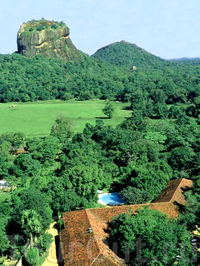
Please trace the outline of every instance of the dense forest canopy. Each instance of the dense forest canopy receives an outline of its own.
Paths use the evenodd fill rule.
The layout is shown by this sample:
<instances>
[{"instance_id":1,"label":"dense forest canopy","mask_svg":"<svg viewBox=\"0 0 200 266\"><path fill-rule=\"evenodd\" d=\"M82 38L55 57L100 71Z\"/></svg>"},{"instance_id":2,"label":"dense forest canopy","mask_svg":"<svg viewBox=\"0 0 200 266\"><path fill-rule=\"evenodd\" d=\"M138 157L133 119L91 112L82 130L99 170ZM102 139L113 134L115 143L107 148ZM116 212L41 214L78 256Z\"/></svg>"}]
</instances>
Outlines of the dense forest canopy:
<instances>
[{"instance_id":1,"label":"dense forest canopy","mask_svg":"<svg viewBox=\"0 0 200 266\"><path fill-rule=\"evenodd\" d=\"M156 68L162 65L168 64L170 63L156 56L151 54L143 49L134 44L128 42L122 41L121 41L109 45L102 48L97 51L93 54L93 57L98 60L103 61L116 65L120 67L132 68L133 66L138 67L145 67Z\"/></svg>"},{"instance_id":2,"label":"dense forest canopy","mask_svg":"<svg viewBox=\"0 0 200 266\"><path fill-rule=\"evenodd\" d=\"M133 237L137 237L140 229L140 223L146 214L151 226L155 227L154 217L158 226L157 231L164 240L172 236L176 245L171 251L170 266L174 259L176 251L184 240L188 246L188 256L191 255L190 235L187 233L200 225L199 215L200 205L199 189L200 167L199 137L200 133L200 65L195 61L169 62L153 56L131 44L122 42L99 51L93 57L83 54L79 61L66 61L60 58L47 58L41 55L30 58L15 53L11 55L0 55L0 102L22 101L22 102L53 99L61 99L66 101L72 98L79 100L86 100L95 98L107 99L107 108L112 106L112 101L129 102L132 115L115 128L109 126L105 126L102 120L97 120L96 125L86 124L83 132L73 134L73 123L63 116L58 117L52 126L50 135L44 138L28 138L20 132L0 135L0 179L6 180L10 185L10 192L0 192L0 255L18 258L24 253L24 249L28 242L30 249L25 261L30 262L30 256L41 257L51 241L51 236L45 232L54 217L59 218L63 212L90 207L96 207L98 197L97 190L118 191L130 203L152 202L166 186L168 181L174 178L188 178L194 180L194 187L186 193L187 202L178 221L169 222L166 217L150 210L144 211L144 215L134 217L127 215L114 219L112 237L122 239L120 250L124 252L126 230L136 225ZM155 247L151 242L156 240L150 231L148 236L143 229L144 236L148 239L149 246ZM116 56L116 48L126 53L126 57ZM116 232L117 224L122 224L122 230ZM16 154L21 147L25 150L23 154ZM163 235L163 231L170 229L170 235ZM135 50L135 58L132 65L130 60ZM147 253L147 258L153 259L154 254ZM145 265L170 265L162 263ZM8 235L15 235L14 239L10 239ZM184 262L180 265L191 265ZM137 265L133 259L132 265ZM184 237L179 236L183 233Z\"/></svg>"},{"instance_id":3,"label":"dense forest canopy","mask_svg":"<svg viewBox=\"0 0 200 266\"><path fill-rule=\"evenodd\" d=\"M187 193L188 203L183 211L178 224L174 223L173 228L181 226L182 230L193 230L199 223L200 198L198 194L200 169L199 142L200 128L195 118L188 117L186 114L178 119L168 121L164 120L152 125L141 114L127 119L115 129L110 126L106 126L100 119L94 127L88 123L82 133L73 134L69 121L63 118L58 118L52 128L51 135L41 139L28 139L20 133L10 134L5 134L0 137L0 176L12 186L13 190L9 192L9 198L5 191L1 200L1 233L4 240L0 245L1 254L9 255L11 251L21 255L22 248L27 242L40 249L40 257L48 246L51 237L45 231L51 221L52 216L59 217L61 213L84 208L95 207L97 200L97 189L120 191L124 194L124 190L130 195L128 188L132 187L136 192L134 199L134 203L150 202L156 198L166 186L168 181L173 178L186 178L193 179L195 183L194 189ZM23 235L23 241L15 241L15 252L12 248L6 232L12 232L16 234L16 238L20 240L20 235ZM27 217L33 220L38 220L39 228L39 233L25 224ZM9 151L17 150L21 146L25 147L26 154L13 155ZM47 239L44 244L43 239ZM143 194L143 200L140 199ZM23 210L23 216L20 215Z\"/></svg>"},{"instance_id":4,"label":"dense forest canopy","mask_svg":"<svg viewBox=\"0 0 200 266\"><path fill-rule=\"evenodd\" d=\"M185 227L178 222L172 219L168 219L167 216L156 210L151 210L146 208L144 209L139 209L136 215L124 213L113 219L112 223L110 224L111 236L112 242L119 242L119 252L121 256L129 257L128 265L145 265L149 266L158 265L173 265L176 257L180 256L179 265L192 265L192 248L190 244L190 236ZM184 252L180 253L184 245ZM189 262L190 259L191 264Z\"/></svg>"},{"instance_id":5,"label":"dense forest canopy","mask_svg":"<svg viewBox=\"0 0 200 266\"><path fill-rule=\"evenodd\" d=\"M199 96L200 70L199 64L186 63L174 63L160 59L146 52L141 51L146 55L145 60L140 56L141 52L140 48L134 47L134 52L130 49L133 45L121 42L115 45L124 52L121 55L125 54L134 64L134 60L132 60L132 54L137 55L137 62L135 70L131 70L129 62L125 61L121 63L121 59L120 54L115 52L109 48L101 51L100 55L96 59L83 54L80 60L74 61L66 61L60 58L47 58L41 55L30 58L17 54L7 55L0 55L0 102L23 101L30 101L54 99L59 99L66 100L72 98L83 100L95 98L106 99L116 99L120 101L129 101L132 93L139 91L148 96L154 90L162 90L164 93L164 100L169 103L193 101L195 96ZM124 45L127 49L124 51ZM124 67L116 67L122 65Z\"/></svg>"}]
</instances>

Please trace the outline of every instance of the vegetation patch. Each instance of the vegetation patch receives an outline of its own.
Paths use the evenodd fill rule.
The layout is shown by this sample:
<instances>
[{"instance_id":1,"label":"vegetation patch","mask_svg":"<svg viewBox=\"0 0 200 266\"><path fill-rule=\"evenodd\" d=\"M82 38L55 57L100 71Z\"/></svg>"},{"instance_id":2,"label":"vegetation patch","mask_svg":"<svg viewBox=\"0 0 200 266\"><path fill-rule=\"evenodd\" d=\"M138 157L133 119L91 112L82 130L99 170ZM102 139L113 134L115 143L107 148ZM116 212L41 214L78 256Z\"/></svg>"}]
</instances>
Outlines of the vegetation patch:
<instances>
[{"instance_id":1,"label":"vegetation patch","mask_svg":"<svg viewBox=\"0 0 200 266\"><path fill-rule=\"evenodd\" d=\"M28 34L35 31L41 31L47 29L51 29L55 30L59 28L64 28L68 26L63 22L51 21L50 21L43 18L40 20L33 20L23 24L23 26L21 30L21 34Z\"/></svg>"}]
</instances>

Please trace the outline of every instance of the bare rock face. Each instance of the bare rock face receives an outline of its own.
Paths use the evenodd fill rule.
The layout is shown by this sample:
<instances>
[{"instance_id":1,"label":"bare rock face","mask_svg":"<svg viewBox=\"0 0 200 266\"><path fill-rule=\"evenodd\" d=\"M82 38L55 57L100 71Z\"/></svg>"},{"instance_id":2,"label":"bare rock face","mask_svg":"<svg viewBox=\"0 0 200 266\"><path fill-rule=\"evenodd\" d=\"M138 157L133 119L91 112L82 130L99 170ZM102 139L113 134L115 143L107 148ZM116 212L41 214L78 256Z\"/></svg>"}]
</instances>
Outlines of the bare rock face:
<instances>
[{"instance_id":1,"label":"bare rock face","mask_svg":"<svg viewBox=\"0 0 200 266\"><path fill-rule=\"evenodd\" d=\"M33 57L34 55L41 54L47 57L60 57L65 58L70 60L77 59L81 57L81 52L78 50L76 48L69 37L69 29L65 23L61 22L48 21L48 20L43 19L41 20L35 20L22 24L18 32L17 37L18 52L23 55L29 57Z\"/></svg>"}]
</instances>

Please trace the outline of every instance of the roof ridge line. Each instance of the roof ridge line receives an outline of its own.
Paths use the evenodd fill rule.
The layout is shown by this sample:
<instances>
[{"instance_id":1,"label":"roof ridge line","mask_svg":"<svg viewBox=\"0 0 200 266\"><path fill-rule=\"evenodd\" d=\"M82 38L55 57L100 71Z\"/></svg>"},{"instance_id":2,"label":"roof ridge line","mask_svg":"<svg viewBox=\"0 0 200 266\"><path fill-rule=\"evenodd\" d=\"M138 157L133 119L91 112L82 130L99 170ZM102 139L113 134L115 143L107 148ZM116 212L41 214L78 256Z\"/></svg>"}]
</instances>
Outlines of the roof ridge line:
<instances>
[{"instance_id":1,"label":"roof ridge line","mask_svg":"<svg viewBox=\"0 0 200 266\"><path fill-rule=\"evenodd\" d=\"M181 178L180 180L179 178L179 183L177 187L174 191L173 195L172 195L170 200L168 201L171 203L173 203L173 199L176 193L178 188L179 188L180 185L183 180L183 178Z\"/></svg>"},{"instance_id":2,"label":"roof ridge line","mask_svg":"<svg viewBox=\"0 0 200 266\"><path fill-rule=\"evenodd\" d=\"M91 266L93 265L98 258L102 253L100 252L96 258L94 259L90 265Z\"/></svg>"},{"instance_id":3,"label":"roof ridge line","mask_svg":"<svg viewBox=\"0 0 200 266\"><path fill-rule=\"evenodd\" d=\"M147 203L141 204L143 203L137 204L127 204L119 206L115 206L109 207L109 209L122 208L128 206L131 208L133 206L138 206L138 208L141 207L150 206L148 205L155 204L166 204L170 202L171 201L166 201L162 202L153 202ZM94 213L91 210L93 209L86 209L89 211L98 219L105 223L108 221L103 220L98 214ZM103 208L96 208L95 210L107 208L105 207Z\"/></svg>"},{"instance_id":4,"label":"roof ridge line","mask_svg":"<svg viewBox=\"0 0 200 266\"><path fill-rule=\"evenodd\" d=\"M90 209L87 209L89 212L102 222L105 223L106 223L106 221L102 219L99 215L91 211L94 209L88 208ZM102 208L97 208L94 210L102 209ZM107 208L108 207L103 207L103 208ZM115 207L116 207L116 206L115 205Z\"/></svg>"},{"instance_id":5,"label":"roof ridge line","mask_svg":"<svg viewBox=\"0 0 200 266\"><path fill-rule=\"evenodd\" d=\"M104 254L100 247L98 241L99 243L99 241L96 236L94 233L94 235L95 239L97 243L99 250L100 251L96 258L94 259L90 265L91 266L96 262L94 261L97 261L100 255L103 255L104 257ZM95 214L91 211L93 209L86 209L86 213L89 220L89 222L93 230L93 227L90 222L90 218L88 216L88 212L96 218L100 220L104 223L106 222L100 218L102 217L99 217L99 216ZM113 261L116 266L120 266L119 265L117 262ZM110 262L111 261L109 257L107 258Z\"/></svg>"},{"instance_id":6,"label":"roof ridge line","mask_svg":"<svg viewBox=\"0 0 200 266\"><path fill-rule=\"evenodd\" d=\"M172 201L166 201L162 202L163 201L159 202L155 202L149 203L149 205L154 204L167 204L171 202Z\"/></svg>"},{"instance_id":7,"label":"roof ridge line","mask_svg":"<svg viewBox=\"0 0 200 266\"><path fill-rule=\"evenodd\" d=\"M119 266L121 264L119 264L115 261L110 261L112 260L108 257L107 259L111 262L116 264L115 265Z\"/></svg>"},{"instance_id":8,"label":"roof ridge line","mask_svg":"<svg viewBox=\"0 0 200 266\"><path fill-rule=\"evenodd\" d=\"M98 242L98 240L95 234L94 233L93 227L90 221L90 219L88 215L88 209L85 209L86 214L90 225L92 229L93 235L96 242L99 250L99 254L97 256L90 265L92 265L99 256L100 254L104 254L103 253Z\"/></svg>"},{"instance_id":9,"label":"roof ridge line","mask_svg":"<svg viewBox=\"0 0 200 266\"><path fill-rule=\"evenodd\" d=\"M103 253L99 253L98 255L93 261L90 265L91 266L96 262L94 261L97 261L99 256L102 255L103 255ZM108 256L107 258L108 260L113 263L117 266L121 266L115 261L112 261Z\"/></svg>"}]
</instances>

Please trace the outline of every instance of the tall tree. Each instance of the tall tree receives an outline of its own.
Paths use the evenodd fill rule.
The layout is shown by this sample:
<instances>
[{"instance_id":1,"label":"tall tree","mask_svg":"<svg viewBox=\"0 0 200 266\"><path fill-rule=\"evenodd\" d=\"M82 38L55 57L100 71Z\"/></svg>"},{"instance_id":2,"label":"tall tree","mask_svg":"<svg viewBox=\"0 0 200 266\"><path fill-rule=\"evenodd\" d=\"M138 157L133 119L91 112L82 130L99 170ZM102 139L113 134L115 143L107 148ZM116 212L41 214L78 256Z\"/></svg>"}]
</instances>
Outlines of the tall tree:
<instances>
[{"instance_id":1,"label":"tall tree","mask_svg":"<svg viewBox=\"0 0 200 266\"><path fill-rule=\"evenodd\" d=\"M109 101L107 101L104 108L102 110L105 115L108 116L109 119L113 117L114 112L114 108L113 104Z\"/></svg>"},{"instance_id":2,"label":"tall tree","mask_svg":"<svg viewBox=\"0 0 200 266\"><path fill-rule=\"evenodd\" d=\"M71 120L67 117L61 114L61 116L60 114L56 120L55 119L55 123L51 128L51 135L56 137L62 142L64 142L73 135L73 124Z\"/></svg>"},{"instance_id":3,"label":"tall tree","mask_svg":"<svg viewBox=\"0 0 200 266\"><path fill-rule=\"evenodd\" d=\"M0 255L3 256L4 252L8 250L10 246L9 243L8 237L6 233L6 227L8 222L6 218L7 217L1 216L0 219Z\"/></svg>"},{"instance_id":4,"label":"tall tree","mask_svg":"<svg viewBox=\"0 0 200 266\"><path fill-rule=\"evenodd\" d=\"M168 219L166 215L156 210L151 210L148 208L138 209L138 210L136 215L130 214L122 214L114 218L110 225L111 240L118 245L119 251L123 257L128 255L130 256L128 261L129 265L137 265L156 266L173 265L176 259L176 256L180 256L180 265L191 265L189 264L184 264L187 259L188 262L192 252L192 248L190 242L190 236L185 227L180 225L174 219Z\"/></svg>"},{"instance_id":5,"label":"tall tree","mask_svg":"<svg viewBox=\"0 0 200 266\"><path fill-rule=\"evenodd\" d=\"M22 213L21 222L22 228L24 232L28 237L30 242L30 247L33 247L34 245L35 238L40 234L43 228L42 227L41 218L37 212L33 210L24 210Z\"/></svg>"}]
</instances>

